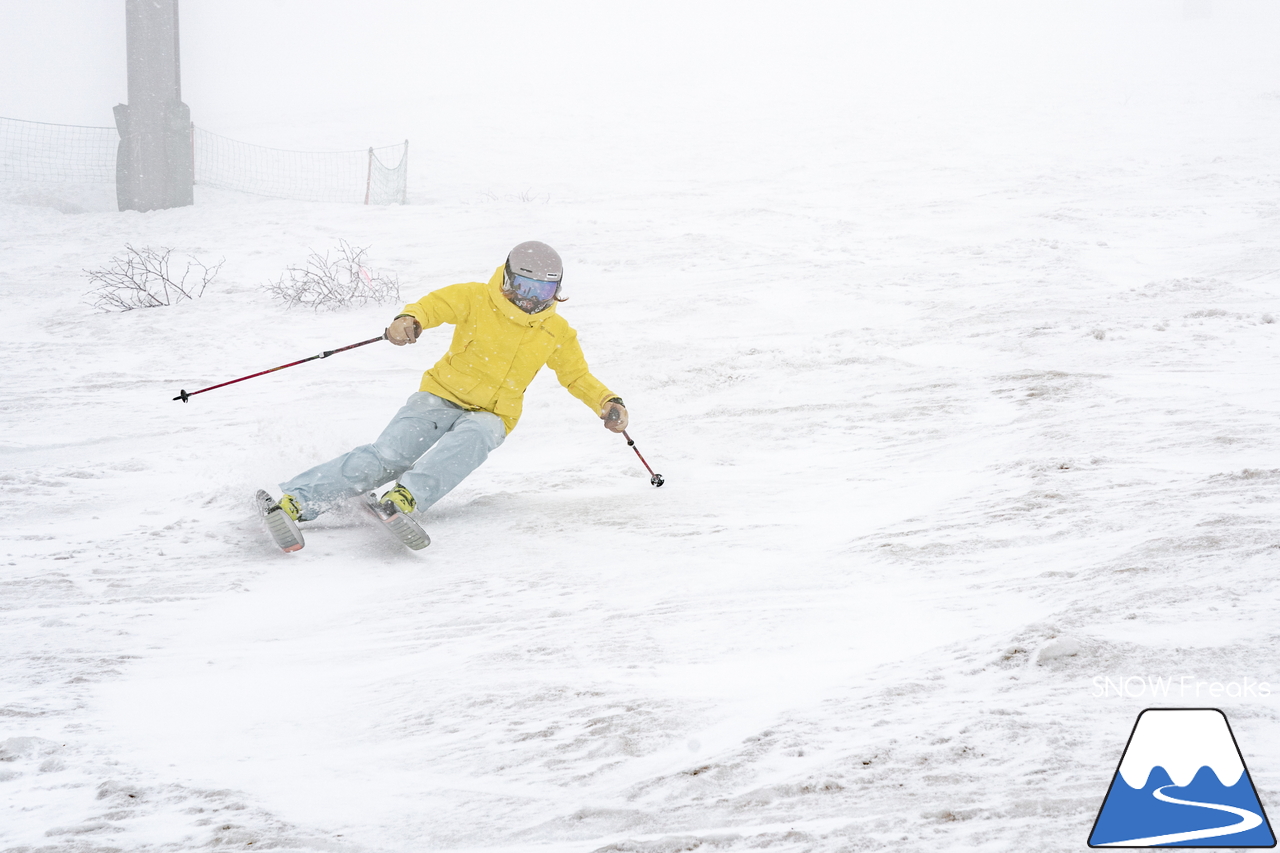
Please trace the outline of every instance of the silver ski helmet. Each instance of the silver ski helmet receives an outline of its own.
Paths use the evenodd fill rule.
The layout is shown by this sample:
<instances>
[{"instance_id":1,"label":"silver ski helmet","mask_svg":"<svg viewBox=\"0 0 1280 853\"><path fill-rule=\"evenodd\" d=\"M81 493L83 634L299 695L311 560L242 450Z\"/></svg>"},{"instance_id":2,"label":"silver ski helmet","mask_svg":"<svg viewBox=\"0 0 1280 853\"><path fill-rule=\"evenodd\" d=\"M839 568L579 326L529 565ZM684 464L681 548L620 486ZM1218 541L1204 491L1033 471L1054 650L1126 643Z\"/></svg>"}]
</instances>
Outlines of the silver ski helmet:
<instances>
[{"instance_id":1,"label":"silver ski helmet","mask_svg":"<svg viewBox=\"0 0 1280 853\"><path fill-rule=\"evenodd\" d=\"M527 314L535 314L545 310L558 296L563 273L562 260L556 251L547 244L537 241L526 241L513 248L507 258L504 271L503 294L514 304Z\"/></svg>"}]
</instances>

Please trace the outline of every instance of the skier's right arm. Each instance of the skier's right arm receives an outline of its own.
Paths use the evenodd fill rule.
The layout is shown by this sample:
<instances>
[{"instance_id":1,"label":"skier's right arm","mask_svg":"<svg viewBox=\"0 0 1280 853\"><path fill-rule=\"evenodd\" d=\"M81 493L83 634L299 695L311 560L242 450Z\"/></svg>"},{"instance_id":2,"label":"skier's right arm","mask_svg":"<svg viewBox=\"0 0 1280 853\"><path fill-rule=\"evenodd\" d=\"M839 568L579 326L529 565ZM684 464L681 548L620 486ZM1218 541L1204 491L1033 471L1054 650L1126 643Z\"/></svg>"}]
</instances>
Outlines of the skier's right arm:
<instances>
[{"instance_id":1,"label":"skier's right arm","mask_svg":"<svg viewBox=\"0 0 1280 853\"><path fill-rule=\"evenodd\" d=\"M456 324L465 319L468 310L467 285L461 284L447 287L434 291L416 302L406 305L403 310L392 322L386 332L387 339L397 346L415 343L422 330L446 323Z\"/></svg>"}]
</instances>

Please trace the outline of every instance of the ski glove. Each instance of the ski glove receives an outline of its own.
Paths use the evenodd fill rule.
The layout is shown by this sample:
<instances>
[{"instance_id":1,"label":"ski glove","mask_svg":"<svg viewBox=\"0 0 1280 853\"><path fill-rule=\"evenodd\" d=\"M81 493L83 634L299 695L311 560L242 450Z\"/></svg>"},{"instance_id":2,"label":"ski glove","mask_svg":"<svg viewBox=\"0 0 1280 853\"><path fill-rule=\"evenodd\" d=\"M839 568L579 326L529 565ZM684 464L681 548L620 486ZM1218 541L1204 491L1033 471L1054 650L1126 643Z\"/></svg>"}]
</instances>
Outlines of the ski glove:
<instances>
[{"instance_id":1,"label":"ski glove","mask_svg":"<svg viewBox=\"0 0 1280 853\"><path fill-rule=\"evenodd\" d=\"M620 433L625 430L629 422L628 413L621 399L615 397L606 402L600 416L603 420L606 428L615 433Z\"/></svg>"},{"instance_id":2,"label":"ski glove","mask_svg":"<svg viewBox=\"0 0 1280 853\"><path fill-rule=\"evenodd\" d=\"M395 345L400 346L415 343L422 330L421 326L418 320L408 315L400 315L395 318L386 330L386 338Z\"/></svg>"}]
</instances>

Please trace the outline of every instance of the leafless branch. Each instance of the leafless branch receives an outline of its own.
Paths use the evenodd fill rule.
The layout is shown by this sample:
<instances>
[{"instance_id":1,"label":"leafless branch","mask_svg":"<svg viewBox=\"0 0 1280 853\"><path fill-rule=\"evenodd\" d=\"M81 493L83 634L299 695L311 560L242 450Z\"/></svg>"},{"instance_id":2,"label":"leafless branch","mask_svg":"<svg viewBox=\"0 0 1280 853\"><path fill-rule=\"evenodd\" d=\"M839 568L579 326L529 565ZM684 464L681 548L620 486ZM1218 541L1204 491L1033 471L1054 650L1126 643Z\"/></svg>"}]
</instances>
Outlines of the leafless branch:
<instances>
[{"instance_id":1,"label":"leafless branch","mask_svg":"<svg viewBox=\"0 0 1280 853\"><path fill-rule=\"evenodd\" d=\"M188 257L188 262L180 278L175 278L170 269L171 248L153 249L149 247L136 248L126 243L124 254L113 257L107 267L84 271L94 288L85 295L95 307L104 311L124 311L170 305L183 300L199 298L218 273L225 259L212 266L208 266L194 257ZM192 276L193 269L199 270L196 276Z\"/></svg>"},{"instance_id":2,"label":"leafless branch","mask_svg":"<svg viewBox=\"0 0 1280 853\"><path fill-rule=\"evenodd\" d=\"M301 306L318 310L337 310L355 307L370 303L379 304L392 303L400 300L399 282L394 274L376 273L368 268L366 258L367 248L352 247L346 240L341 240L331 261L329 251L322 255L314 251L307 258L304 266L287 268L277 281L267 284L266 289L290 308Z\"/></svg>"}]
</instances>

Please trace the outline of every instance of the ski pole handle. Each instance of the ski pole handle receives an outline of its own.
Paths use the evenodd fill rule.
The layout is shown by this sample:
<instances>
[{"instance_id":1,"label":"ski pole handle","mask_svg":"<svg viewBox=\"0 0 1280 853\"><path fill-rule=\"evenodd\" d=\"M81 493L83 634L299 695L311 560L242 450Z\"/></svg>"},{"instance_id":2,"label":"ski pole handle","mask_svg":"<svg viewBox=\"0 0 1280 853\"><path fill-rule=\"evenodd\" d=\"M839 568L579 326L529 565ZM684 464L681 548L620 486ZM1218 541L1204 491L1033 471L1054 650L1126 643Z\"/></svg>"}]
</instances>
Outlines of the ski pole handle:
<instances>
[{"instance_id":1,"label":"ski pole handle","mask_svg":"<svg viewBox=\"0 0 1280 853\"><path fill-rule=\"evenodd\" d=\"M180 400L185 403L194 395L217 389L253 378L315 360L326 358L339 353L386 339L386 330L381 336L335 349L325 351L316 355L246 376L190 392L183 389L178 396L174 397L174 401Z\"/></svg>"}]
</instances>

